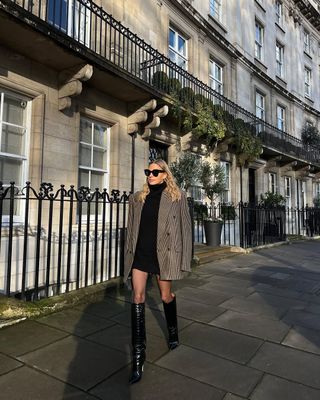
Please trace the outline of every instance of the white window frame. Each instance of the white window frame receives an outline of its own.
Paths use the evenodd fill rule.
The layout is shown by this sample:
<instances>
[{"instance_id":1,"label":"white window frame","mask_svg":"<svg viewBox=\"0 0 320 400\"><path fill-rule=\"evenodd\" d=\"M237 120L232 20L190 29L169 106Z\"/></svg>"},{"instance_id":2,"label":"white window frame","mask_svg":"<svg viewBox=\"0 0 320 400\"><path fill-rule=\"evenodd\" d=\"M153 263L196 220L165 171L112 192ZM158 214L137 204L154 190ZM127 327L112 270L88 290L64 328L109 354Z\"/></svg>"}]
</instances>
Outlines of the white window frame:
<instances>
[{"instance_id":1,"label":"white window frame","mask_svg":"<svg viewBox=\"0 0 320 400\"><path fill-rule=\"evenodd\" d=\"M268 187L269 192L276 194L277 192L277 174L275 173L270 172L268 178L269 178Z\"/></svg>"},{"instance_id":2,"label":"white window frame","mask_svg":"<svg viewBox=\"0 0 320 400\"><path fill-rule=\"evenodd\" d=\"M257 117L263 120L265 120L265 95L258 90L257 89L255 93L255 97L256 117ZM262 100L260 101L258 103L258 100Z\"/></svg>"},{"instance_id":3,"label":"white window frame","mask_svg":"<svg viewBox=\"0 0 320 400\"><path fill-rule=\"evenodd\" d=\"M225 174L225 189L221 197L221 201L225 203L230 203L231 201L231 173L230 175L231 169L231 163L226 161L220 161L220 165L223 167Z\"/></svg>"},{"instance_id":4,"label":"white window frame","mask_svg":"<svg viewBox=\"0 0 320 400\"><path fill-rule=\"evenodd\" d=\"M275 2L275 7L276 21L278 25L282 26L283 22L283 3L277 0Z\"/></svg>"},{"instance_id":5,"label":"white window frame","mask_svg":"<svg viewBox=\"0 0 320 400\"><path fill-rule=\"evenodd\" d=\"M80 116L81 120L85 120L91 124L91 143L89 143L79 140L79 166L78 164L79 178L78 180L80 184L80 174L81 170L89 172L89 180L88 185L93 193L95 188L91 187L91 172L98 172L103 174L103 187L99 188L101 192L105 187L108 191L109 185L109 181L110 159L110 128L109 124L90 118L85 117L87 116ZM104 126L106 129L107 138L107 142L106 146L101 146L93 144L94 126L96 125L94 124ZM105 156L107 158L106 165L105 169L93 167L93 153L94 149L98 149L106 151ZM91 152L90 163L91 164L89 167L80 164L80 156L81 146L90 147ZM80 126L79 128L79 138L80 136Z\"/></svg>"},{"instance_id":6,"label":"white window frame","mask_svg":"<svg viewBox=\"0 0 320 400\"><path fill-rule=\"evenodd\" d=\"M276 42L276 73L279 77L283 78L284 76L284 46L278 42Z\"/></svg>"},{"instance_id":7,"label":"white window frame","mask_svg":"<svg viewBox=\"0 0 320 400\"><path fill-rule=\"evenodd\" d=\"M210 16L211 16L219 21L221 21L222 13L222 0L210 0L209 3L209 10Z\"/></svg>"},{"instance_id":8,"label":"white window frame","mask_svg":"<svg viewBox=\"0 0 320 400\"><path fill-rule=\"evenodd\" d=\"M308 30L304 29L303 36L303 42L304 50L306 53L310 55L311 51L311 41L310 32Z\"/></svg>"},{"instance_id":9,"label":"white window frame","mask_svg":"<svg viewBox=\"0 0 320 400\"><path fill-rule=\"evenodd\" d=\"M263 56L264 36L264 28L262 24L260 22L256 20L255 23L255 58L256 58L261 61L263 60Z\"/></svg>"},{"instance_id":10,"label":"white window frame","mask_svg":"<svg viewBox=\"0 0 320 400\"><path fill-rule=\"evenodd\" d=\"M278 104L277 107L277 128L282 131L285 131L286 129L286 109L282 106Z\"/></svg>"},{"instance_id":11,"label":"white window frame","mask_svg":"<svg viewBox=\"0 0 320 400\"><path fill-rule=\"evenodd\" d=\"M223 95L224 88L223 85L223 66L212 59L210 59L209 64L209 83L210 87L219 93ZM216 73L217 71L218 69L220 72L220 80Z\"/></svg>"},{"instance_id":12,"label":"white window frame","mask_svg":"<svg viewBox=\"0 0 320 400\"><path fill-rule=\"evenodd\" d=\"M88 47L90 47L91 18L91 10L83 4L76 0L61 0L59 3L52 0L48 1L49 13L52 7L59 7L61 8L53 11L53 15L48 14L48 21L61 31L66 33L73 38ZM56 11L60 11L60 17L55 15ZM65 26L62 25L63 21L67 25ZM64 14L64 18L62 21L61 19ZM54 3L50 5L51 1Z\"/></svg>"},{"instance_id":13,"label":"white window frame","mask_svg":"<svg viewBox=\"0 0 320 400\"><path fill-rule=\"evenodd\" d=\"M305 66L304 71L304 95L309 98L311 97L312 89L312 70L309 68Z\"/></svg>"},{"instance_id":14,"label":"white window frame","mask_svg":"<svg viewBox=\"0 0 320 400\"><path fill-rule=\"evenodd\" d=\"M174 62L182 68L186 70L187 72L188 68L188 42L187 38L176 29L172 26L170 24L169 28L168 47L169 51L169 56L170 60ZM178 45L179 37L184 41L184 47L185 51L184 54L179 51ZM174 44L173 47L170 43L170 31L174 33ZM180 60L184 63L185 67L181 66L183 65L177 61ZM170 55L171 51L174 55L174 60Z\"/></svg>"},{"instance_id":15,"label":"white window frame","mask_svg":"<svg viewBox=\"0 0 320 400\"><path fill-rule=\"evenodd\" d=\"M292 181L291 177L285 176L284 179L284 186L286 202L286 206L289 208L291 208L292 204Z\"/></svg>"},{"instance_id":16,"label":"white window frame","mask_svg":"<svg viewBox=\"0 0 320 400\"><path fill-rule=\"evenodd\" d=\"M32 103L31 99L23 95L17 94L2 88L0 88L0 157L4 159L4 158L16 160L21 162L20 182L15 182L15 186L21 189L23 188L28 179L28 157L30 145L31 119L31 109ZM1 151L2 133L3 125L6 125L24 129L25 131L24 148L21 155L14 154L3 152ZM25 113L25 122L24 126L17 125L9 123L3 121L3 115L4 97L10 97L22 102L26 102ZM24 208L18 203L17 210L17 214L13 214L14 221L19 223L23 221L24 212ZM9 216L4 214L3 215L3 222L9 222ZM8 187L10 183L8 182L3 182L3 187Z\"/></svg>"},{"instance_id":17,"label":"white window frame","mask_svg":"<svg viewBox=\"0 0 320 400\"><path fill-rule=\"evenodd\" d=\"M297 200L299 200L299 208L302 208L306 206L306 182L300 179L298 179L298 193Z\"/></svg>"}]
</instances>

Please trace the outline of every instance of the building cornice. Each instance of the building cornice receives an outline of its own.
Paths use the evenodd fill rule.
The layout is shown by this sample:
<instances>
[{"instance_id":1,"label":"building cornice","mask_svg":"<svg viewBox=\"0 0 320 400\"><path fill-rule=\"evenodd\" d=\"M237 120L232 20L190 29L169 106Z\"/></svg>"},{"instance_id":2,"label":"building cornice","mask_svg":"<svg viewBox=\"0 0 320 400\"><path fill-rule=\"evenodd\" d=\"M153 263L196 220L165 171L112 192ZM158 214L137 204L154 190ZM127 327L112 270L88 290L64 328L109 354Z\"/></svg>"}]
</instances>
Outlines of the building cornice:
<instances>
[{"instance_id":1,"label":"building cornice","mask_svg":"<svg viewBox=\"0 0 320 400\"><path fill-rule=\"evenodd\" d=\"M240 61L249 68L252 73L289 100L295 103L308 112L320 118L320 111L312 107L283 87L259 68L251 61L239 50L234 46L219 32L215 29L213 25L204 18L192 5L190 1L186 0L170 0L170 4L175 6L186 16L200 29L205 32L206 36L218 44L232 57ZM297 0L298 2L303 0Z\"/></svg>"},{"instance_id":2,"label":"building cornice","mask_svg":"<svg viewBox=\"0 0 320 400\"><path fill-rule=\"evenodd\" d=\"M320 32L320 1L318 5L318 11L311 2L307 0L293 0L293 2L306 19L308 19L311 24L313 25L316 30Z\"/></svg>"}]
</instances>

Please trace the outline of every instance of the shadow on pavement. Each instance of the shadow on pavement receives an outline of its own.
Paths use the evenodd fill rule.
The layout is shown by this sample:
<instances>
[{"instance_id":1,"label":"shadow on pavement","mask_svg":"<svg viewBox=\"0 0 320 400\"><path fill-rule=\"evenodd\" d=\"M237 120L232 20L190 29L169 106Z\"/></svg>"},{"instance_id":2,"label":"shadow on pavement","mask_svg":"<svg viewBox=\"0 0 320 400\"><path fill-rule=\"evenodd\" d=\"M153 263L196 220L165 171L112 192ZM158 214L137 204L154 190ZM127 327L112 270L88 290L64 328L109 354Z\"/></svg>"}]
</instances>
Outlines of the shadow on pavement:
<instances>
[{"instance_id":1,"label":"shadow on pavement","mask_svg":"<svg viewBox=\"0 0 320 400\"><path fill-rule=\"evenodd\" d=\"M131 303L131 292L130 288L125 287L120 290L114 289L107 291L104 299L97 303L77 307L72 313L82 313L72 331L72 336L66 339L64 347L58 350L70 360L67 366L62 363L62 367L68 370L66 380L69 384L81 389L86 393L81 399L91 399L95 398L113 400L126 400L148 398L142 384L129 385L128 381L131 370L131 321L130 317ZM163 314L159 311L162 307L157 285L155 281L149 279L147 286L146 309L147 345L147 361L145 365L145 373L154 374L153 368L150 363L168 351L166 344L166 328ZM74 399L67 386L62 400Z\"/></svg>"}]
</instances>

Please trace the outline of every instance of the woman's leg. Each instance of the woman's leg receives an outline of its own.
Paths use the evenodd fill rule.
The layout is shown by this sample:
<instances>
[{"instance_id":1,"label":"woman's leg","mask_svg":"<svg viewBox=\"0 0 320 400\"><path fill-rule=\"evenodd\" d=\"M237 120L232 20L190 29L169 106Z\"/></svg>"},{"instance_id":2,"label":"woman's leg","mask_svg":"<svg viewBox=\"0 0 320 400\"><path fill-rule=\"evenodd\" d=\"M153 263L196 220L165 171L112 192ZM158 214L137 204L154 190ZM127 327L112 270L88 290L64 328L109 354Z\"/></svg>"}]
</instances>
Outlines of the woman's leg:
<instances>
[{"instance_id":1,"label":"woman's leg","mask_svg":"<svg viewBox=\"0 0 320 400\"><path fill-rule=\"evenodd\" d=\"M172 291L171 285L171 281L167 281L161 280L159 276L157 276L157 280L163 304L167 325L169 335L168 342L168 346L170 350L174 349L179 345L178 332L177 321L176 298Z\"/></svg>"},{"instance_id":2,"label":"woman's leg","mask_svg":"<svg viewBox=\"0 0 320 400\"><path fill-rule=\"evenodd\" d=\"M145 321L145 292L148 273L135 269L132 269L132 279L133 295L131 309L131 318L132 340L132 374L129 382L132 384L137 382L141 379L146 355L146 344Z\"/></svg>"},{"instance_id":3,"label":"woman's leg","mask_svg":"<svg viewBox=\"0 0 320 400\"><path fill-rule=\"evenodd\" d=\"M148 276L148 273L134 268L133 270L132 268L132 285L133 291L132 298L132 302L136 304L144 303L145 301L145 294L146 284Z\"/></svg>"}]
</instances>

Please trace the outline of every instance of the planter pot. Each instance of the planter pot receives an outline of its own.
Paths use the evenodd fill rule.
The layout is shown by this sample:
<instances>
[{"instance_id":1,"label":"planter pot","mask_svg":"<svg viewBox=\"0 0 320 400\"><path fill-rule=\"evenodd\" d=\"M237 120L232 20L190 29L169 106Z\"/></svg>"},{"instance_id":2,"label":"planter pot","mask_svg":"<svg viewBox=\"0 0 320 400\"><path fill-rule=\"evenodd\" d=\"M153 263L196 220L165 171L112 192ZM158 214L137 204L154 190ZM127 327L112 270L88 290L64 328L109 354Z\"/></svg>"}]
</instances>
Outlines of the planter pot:
<instances>
[{"instance_id":1,"label":"planter pot","mask_svg":"<svg viewBox=\"0 0 320 400\"><path fill-rule=\"evenodd\" d=\"M206 244L209 246L215 247L220 246L221 242L222 223L218 222L210 221L204 221L204 227L206 240Z\"/></svg>"}]
</instances>

